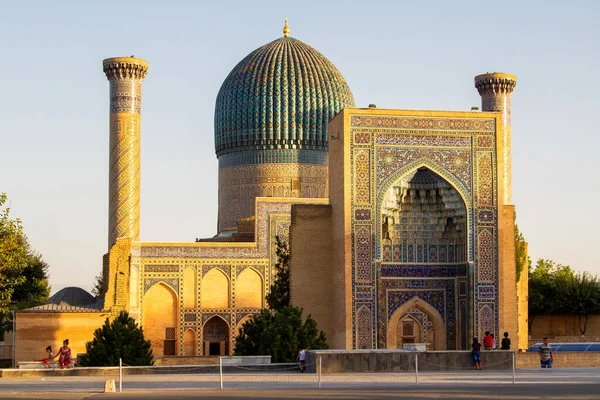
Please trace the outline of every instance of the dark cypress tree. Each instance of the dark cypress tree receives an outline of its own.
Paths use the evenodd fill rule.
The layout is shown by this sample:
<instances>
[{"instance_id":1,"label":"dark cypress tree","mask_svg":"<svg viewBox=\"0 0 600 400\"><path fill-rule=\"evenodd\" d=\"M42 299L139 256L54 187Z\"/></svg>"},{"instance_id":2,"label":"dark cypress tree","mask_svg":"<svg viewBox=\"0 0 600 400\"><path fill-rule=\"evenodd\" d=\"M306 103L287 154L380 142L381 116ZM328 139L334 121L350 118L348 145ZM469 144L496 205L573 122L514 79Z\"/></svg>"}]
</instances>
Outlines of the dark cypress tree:
<instances>
[{"instance_id":1,"label":"dark cypress tree","mask_svg":"<svg viewBox=\"0 0 600 400\"><path fill-rule=\"evenodd\" d=\"M107 318L103 326L95 330L93 340L86 343L86 354L82 356L79 362L83 366L119 366L119 359L122 359L123 364L134 366L144 366L153 365L153 358L150 340L145 340L142 328L138 326L134 319L130 317L126 311L122 311L119 316L111 321Z\"/></svg>"},{"instance_id":2,"label":"dark cypress tree","mask_svg":"<svg viewBox=\"0 0 600 400\"><path fill-rule=\"evenodd\" d=\"M267 304L270 310L277 311L282 309L290 305L290 271L289 262L290 256L287 242L282 241L279 236L276 236L276 249L277 261L275 265L275 277L274 282L270 289L269 293L266 297Z\"/></svg>"}]
</instances>

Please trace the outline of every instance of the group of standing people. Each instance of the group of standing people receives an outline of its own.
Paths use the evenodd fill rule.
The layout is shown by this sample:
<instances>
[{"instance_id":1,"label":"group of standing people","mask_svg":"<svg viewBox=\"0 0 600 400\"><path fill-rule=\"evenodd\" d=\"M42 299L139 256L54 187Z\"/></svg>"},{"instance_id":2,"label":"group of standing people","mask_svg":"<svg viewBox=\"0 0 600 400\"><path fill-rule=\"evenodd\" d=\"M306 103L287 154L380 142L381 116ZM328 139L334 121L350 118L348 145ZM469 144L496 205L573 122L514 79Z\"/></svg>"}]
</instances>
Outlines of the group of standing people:
<instances>
[{"instance_id":1,"label":"group of standing people","mask_svg":"<svg viewBox=\"0 0 600 400\"><path fill-rule=\"evenodd\" d=\"M477 370L481 370L483 369L480 355L482 344L478 342L478 338L474 338L472 345L472 354ZM497 350L497 341L492 333L486 330L483 342L483 346L485 350ZM508 332L504 332L504 337L501 342L501 350L510 350L511 340L510 340Z\"/></svg>"},{"instance_id":2,"label":"group of standing people","mask_svg":"<svg viewBox=\"0 0 600 400\"><path fill-rule=\"evenodd\" d=\"M547 337L543 337L543 344L539 346L538 354L540 357L541 368L552 368L553 357L552 350ZM472 344L472 354L477 370L481 370L482 366L480 354L482 345L475 337ZM495 350L498 346L493 334L486 330L483 345L485 350ZM501 342L501 346L500 350L510 350L511 341L508 337L508 332L504 332L504 337Z\"/></svg>"},{"instance_id":3,"label":"group of standing people","mask_svg":"<svg viewBox=\"0 0 600 400\"><path fill-rule=\"evenodd\" d=\"M59 362L60 368L71 368L72 358L71 354L71 350L69 346L69 340L65 339L62 346L55 355L50 345L46 349L46 357L41 360L45 365L46 367L50 368L50 363L54 358L59 357Z\"/></svg>"}]
</instances>

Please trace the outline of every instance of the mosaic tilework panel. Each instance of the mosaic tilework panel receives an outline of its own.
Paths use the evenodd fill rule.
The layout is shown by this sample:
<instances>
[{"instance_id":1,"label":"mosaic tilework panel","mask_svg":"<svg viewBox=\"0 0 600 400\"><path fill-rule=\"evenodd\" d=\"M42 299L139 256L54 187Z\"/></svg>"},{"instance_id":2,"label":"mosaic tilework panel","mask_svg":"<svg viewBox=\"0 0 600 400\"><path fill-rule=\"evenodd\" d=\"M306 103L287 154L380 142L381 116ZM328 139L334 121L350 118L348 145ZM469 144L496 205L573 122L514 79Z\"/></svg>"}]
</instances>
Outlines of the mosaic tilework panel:
<instances>
[{"instance_id":1,"label":"mosaic tilework panel","mask_svg":"<svg viewBox=\"0 0 600 400\"><path fill-rule=\"evenodd\" d=\"M480 152L477 159L478 167L478 202L480 206L489 206L493 205L493 187L492 154L487 152Z\"/></svg>"},{"instance_id":2,"label":"mosaic tilework panel","mask_svg":"<svg viewBox=\"0 0 600 400\"><path fill-rule=\"evenodd\" d=\"M354 161L355 193L355 202L358 204L370 203L370 156L368 150L357 151L354 157Z\"/></svg>"},{"instance_id":3,"label":"mosaic tilework panel","mask_svg":"<svg viewBox=\"0 0 600 400\"><path fill-rule=\"evenodd\" d=\"M222 155L218 160L219 164L219 168L223 168L242 165L265 164L281 163L282 164L318 164L327 165L328 161L328 151L289 149L279 149L277 150L263 150L243 151Z\"/></svg>"},{"instance_id":4,"label":"mosaic tilework panel","mask_svg":"<svg viewBox=\"0 0 600 400\"><path fill-rule=\"evenodd\" d=\"M428 332L434 328L433 323L429 318L427 314L416 308L408 309L408 312L400 317L400 320L404 319L407 315L411 317L418 321L421 327L421 335L420 339L421 343L428 343Z\"/></svg>"},{"instance_id":5,"label":"mosaic tilework panel","mask_svg":"<svg viewBox=\"0 0 600 400\"><path fill-rule=\"evenodd\" d=\"M381 338L380 349L385 347L387 331L387 326L389 319L395 311L408 301L416 297L426 302L438 311L446 324L446 345L448 350L456 349L456 325L457 327L455 279L380 279L378 291L378 302L384 307L380 307L380 312L378 316L378 323L379 331L377 336Z\"/></svg>"},{"instance_id":6,"label":"mosaic tilework panel","mask_svg":"<svg viewBox=\"0 0 600 400\"><path fill-rule=\"evenodd\" d=\"M477 213L477 224L483 225L487 225L494 224L495 222L495 213L493 209L489 208L490 209L479 209Z\"/></svg>"},{"instance_id":7,"label":"mosaic tilework panel","mask_svg":"<svg viewBox=\"0 0 600 400\"><path fill-rule=\"evenodd\" d=\"M177 265L159 265L153 264L155 265L144 265L144 272L149 273L178 273L179 271L179 266Z\"/></svg>"},{"instance_id":8,"label":"mosaic tilework panel","mask_svg":"<svg viewBox=\"0 0 600 400\"><path fill-rule=\"evenodd\" d=\"M372 311L369 305L364 305L359 307L357 312L357 316L356 349L369 349L373 348L373 338Z\"/></svg>"},{"instance_id":9,"label":"mosaic tilework panel","mask_svg":"<svg viewBox=\"0 0 600 400\"><path fill-rule=\"evenodd\" d=\"M414 161L424 159L429 159L435 164L440 165L447 170L468 189L471 187L471 154L470 150L448 149L407 149L392 147L378 147L376 159L377 167L377 174L376 178L378 187L382 187L385 181L392 176L395 176L398 170Z\"/></svg>"},{"instance_id":10,"label":"mosaic tilework panel","mask_svg":"<svg viewBox=\"0 0 600 400\"><path fill-rule=\"evenodd\" d=\"M353 115L351 118L351 126L365 128L387 128L416 129L454 131L472 131L491 132L495 131L495 120L478 118L477 119L455 118L431 118L409 117L397 116L399 117L387 116L359 116Z\"/></svg>"},{"instance_id":11,"label":"mosaic tilework panel","mask_svg":"<svg viewBox=\"0 0 600 400\"><path fill-rule=\"evenodd\" d=\"M467 272L467 264L443 265L430 265L425 264L419 265L385 264L381 264L380 270L381 268L380 277L449 277L466 276Z\"/></svg>"},{"instance_id":12,"label":"mosaic tilework panel","mask_svg":"<svg viewBox=\"0 0 600 400\"><path fill-rule=\"evenodd\" d=\"M371 218L371 210L369 209L356 209L355 212L355 219L358 220L370 220Z\"/></svg>"},{"instance_id":13,"label":"mosaic tilework panel","mask_svg":"<svg viewBox=\"0 0 600 400\"><path fill-rule=\"evenodd\" d=\"M187 322L195 322L197 319L197 314L195 313L185 313L184 316L184 321Z\"/></svg>"},{"instance_id":14,"label":"mosaic tilework panel","mask_svg":"<svg viewBox=\"0 0 600 400\"><path fill-rule=\"evenodd\" d=\"M373 291L371 286L356 286L355 289L355 293L356 299L361 300L371 300L373 297Z\"/></svg>"},{"instance_id":15,"label":"mosaic tilework panel","mask_svg":"<svg viewBox=\"0 0 600 400\"><path fill-rule=\"evenodd\" d=\"M216 316L221 318L226 322L229 324L231 321L231 314L227 313L203 313L202 316L202 324L204 324L210 319Z\"/></svg>"},{"instance_id":16,"label":"mosaic tilework panel","mask_svg":"<svg viewBox=\"0 0 600 400\"><path fill-rule=\"evenodd\" d=\"M480 303L478 310L478 327L479 337L482 338L485 336L485 331L496 332L495 325L494 303Z\"/></svg>"},{"instance_id":17,"label":"mosaic tilework panel","mask_svg":"<svg viewBox=\"0 0 600 400\"><path fill-rule=\"evenodd\" d=\"M495 298L495 287L490 285L480 285L478 288L478 295L479 299L491 299Z\"/></svg>"},{"instance_id":18,"label":"mosaic tilework panel","mask_svg":"<svg viewBox=\"0 0 600 400\"><path fill-rule=\"evenodd\" d=\"M202 278L207 273L213 269L217 269L222 272L229 277L231 277L231 266L229 265L203 265L202 268Z\"/></svg>"},{"instance_id":19,"label":"mosaic tilework panel","mask_svg":"<svg viewBox=\"0 0 600 400\"><path fill-rule=\"evenodd\" d=\"M217 97L215 108L215 146L218 157L226 153L240 150L301 148L327 150L328 139L327 124L343 108L354 107L354 101L351 91L343 77L334 65L319 52L299 40L289 37L282 37L255 50L237 64L224 81Z\"/></svg>"},{"instance_id":20,"label":"mosaic tilework panel","mask_svg":"<svg viewBox=\"0 0 600 400\"><path fill-rule=\"evenodd\" d=\"M158 283L163 283L171 287L175 292L175 293L179 293L179 279L177 278L145 278L144 281L144 294L153 286Z\"/></svg>"},{"instance_id":21,"label":"mosaic tilework panel","mask_svg":"<svg viewBox=\"0 0 600 400\"><path fill-rule=\"evenodd\" d=\"M425 147L429 146L442 147L464 147L471 148L471 138L467 136L452 136L432 135L428 136L422 135L418 135L402 134L404 135L378 133L376 137L376 143L380 145L393 145L412 146Z\"/></svg>"},{"instance_id":22,"label":"mosaic tilework panel","mask_svg":"<svg viewBox=\"0 0 600 400\"><path fill-rule=\"evenodd\" d=\"M371 238L371 226L366 225L364 226L357 227L355 235L356 238L355 243L355 248L356 282L371 282L372 267Z\"/></svg>"},{"instance_id":23,"label":"mosaic tilework panel","mask_svg":"<svg viewBox=\"0 0 600 400\"><path fill-rule=\"evenodd\" d=\"M140 210L140 114L110 114L110 140L109 175L109 248L113 245L118 237L128 237L139 241Z\"/></svg>"},{"instance_id":24,"label":"mosaic tilework panel","mask_svg":"<svg viewBox=\"0 0 600 400\"><path fill-rule=\"evenodd\" d=\"M354 135L354 142L357 144L370 144L372 135L371 132L356 132Z\"/></svg>"},{"instance_id":25,"label":"mosaic tilework panel","mask_svg":"<svg viewBox=\"0 0 600 400\"><path fill-rule=\"evenodd\" d=\"M480 148L490 148L494 147L494 137L490 135L486 136L477 136L477 146Z\"/></svg>"},{"instance_id":26,"label":"mosaic tilework panel","mask_svg":"<svg viewBox=\"0 0 600 400\"><path fill-rule=\"evenodd\" d=\"M141 80L132 79L128 80L110 80L110 113L131 113L140 114L141 110L142 82Z\"/></svg>"},{"instance_id":27,"label":"mosaic tilework panel","mask_svg":"<svg viewBox=\"0 0 600 400\"><path fill-rule=\"evenodd\" d=\"M239 166L219 169L219 230L235 227L239 219L253 216L255 212L255 197L313 198L327 198L328 174L326 165L306 164L262 164ZM296 181L299 186L298 190L294 189L292 184Z\"/></svg>"},{"instance_id":28,"label":"mosaic tilework panel","mask_svg":"<svg viewBox=\"0 0 600 400\"><path fill-rule=\"evenodd\" d=\"M477 275L477 280L480 282L494 282L495 272L493 244L494 237L492 229L484 228L485 229L480 229L477 238L477 245L478 255L477 264L478 268Z\"/></svg>"}]
</instances>

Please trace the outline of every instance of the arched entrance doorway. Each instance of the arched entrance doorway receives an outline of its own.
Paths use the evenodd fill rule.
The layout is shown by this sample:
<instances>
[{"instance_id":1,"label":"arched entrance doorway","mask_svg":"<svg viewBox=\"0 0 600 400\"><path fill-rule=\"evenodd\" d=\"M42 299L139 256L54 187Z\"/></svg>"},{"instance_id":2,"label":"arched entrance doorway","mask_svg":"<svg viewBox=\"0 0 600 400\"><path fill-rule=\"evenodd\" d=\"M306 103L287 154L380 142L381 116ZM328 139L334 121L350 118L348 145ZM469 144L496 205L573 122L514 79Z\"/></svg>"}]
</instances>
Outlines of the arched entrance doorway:
<instances>
[{"instance_id":1,"label":"arched entrance doorway","mask_svg":"<svg viewBox=\"0 0 600 400\"><path fill-rule=\"evenodd\" d=\"M399 349L403 348L404 344L413 343L427 343L430 350L446 350L446 327L442 317L437 310L428 303L422 299L415 297L407 302L393 313L388 322L387 337L387 349Z\"/></svg>"},{"instance_id":2,"label":"arched entrance doorway","mask_svg":"<svg viewBox=\"0 0 600 400\"><path fill-rule=\"evenodd\" d=\"M381 344L391 348L399 348L407 343L429 343L429 348L439 350L460 348L462 344L460 338L466 336L463 332L468 315L459 312L458 305L466 302L468 294L457 290L460 284L466 288L468 270L469 218L465 201L460 191L432 169L424 165L398 178L381 197L380 232L380 250L381 266L379 274L379 289L385 302L379 305L380 310L388 310L386 332L390 333ZM411 299L419 299L411 305ZM395 314L400 308L403 313ZM394 311L394 317L389 316Z\"/></svg>"},{"instance_id":3,"label":"arched entrance doorway","mask_svg":"<svg viewBox=\"0 0 600 400\"><path fill-rule=\"evenodd\" d=\"M229 354L229 324L221 318L217 316L214 316L207 321L204 325L203 330L204 355L218 355L223 356Z\"/></svg>"}]
</instances>

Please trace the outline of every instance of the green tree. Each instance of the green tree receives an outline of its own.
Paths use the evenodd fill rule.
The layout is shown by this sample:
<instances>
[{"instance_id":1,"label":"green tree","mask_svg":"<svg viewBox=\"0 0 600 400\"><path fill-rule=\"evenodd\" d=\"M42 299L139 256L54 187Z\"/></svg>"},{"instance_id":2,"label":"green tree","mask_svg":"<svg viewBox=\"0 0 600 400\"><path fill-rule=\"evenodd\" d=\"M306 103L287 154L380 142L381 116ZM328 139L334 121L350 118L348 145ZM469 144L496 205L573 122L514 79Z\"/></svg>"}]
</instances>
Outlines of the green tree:
<instances>
[{"instance_id":1,"label":"green tree","mask_svg":"<svg viewBox=\"0 0 600 400\"><path fill-rule=\"evenodd\" d=\"M570 314L570 310L564 298L565 292L575 277L573 270L568 266L558 264L553 261L545 259L537 259L536 267L529 272L529 299L528 303L529 321L529 330L530 332L534 320L537 316L544 315L549 315Z\"/></svg>"},{"instance_id":2,"label":"green tree","mask_svg":"<svg viewBox=\"0 0 600 400\"><path fill-rule=\"evenodd\" d=\"M517 225L515 223L515 245L516 267L516 282L520 281L521 273L526 267L528 271L531 269L531 259L527 253L527 244L522 233L520 231Z\"/></svg>"},{"instance_id":3,"label":"green tree","mask_svg":"<svg viewBox=\"0 0 600 400\"><path fill-rule=\"evenodd\" d=\"M93 340L86 343L86 354L81 357L80 364L83 366L118 366L120 358L124 364L134 366L144 366L153 365L153 357L150 341L144 338L143 330L126 311L121 311L118 317L111 321L107 318L103 326L95 330Z\"/></svg>"},{"instance_id":4,"label":"green tree","mask_svg":"<svg viewBox=\"0 0 600 400\"><path fill-rule=\"evenodd\" d=\"M4 336L4 332L12 330L12 317L10 311L37 306L45 303L49 297L50 289L48 282L48 265L43 261L42 256L33 250L30 246L19 219L11 219L10 208L5 206L8 197L3 192L0 196L0 338Z\"/></svg>"},{"instance_id":5,"label":"green tree","mask_svg":"<svg viewBox=\"0 0 600 400\"><path fill-rule=\"evenodd\" d=\"M271 355L271 360L276 363L287 362L294 362L299 349L303 348L314 349L324 349L328 348L324 332L318 330L316 321L309 316L303 321L301 308L288 306L274 313L266 309L261 310L260 314L245 322L242 326L240 334L237 338L234 351L236 355Z\"/></svg>"},{"instance_id":6,"label":"green tree","mask_svg":"<svg viewBox=\"0 0 600 400\"><path fill-rule=\"evenodd\" d=\"M325 333L318 330L316 322L309 314L304 322L302 316L303 310L290 304L289 260L290 256L288 244L276 237L277 247L276 251L277 257L275 280L266 299L269 309L262 309L259 314L244 323L236 340L234 351L235 355L271 355L272 362L293 362L296 357L299 348L320 349L328 348Z\"/></svg>"},{"instance_id":7,"label":"green tree","mask_svg":"<svg viewBox=\"0 0 600 400\"><path fill-rule=\"evenodd\" d=\"M596 314L600 313L600 283L597 277L588 272L577 273L563 289L565 306L569 310L568 314L574 315L578 315L578 324L581 335L585 335L587 329L588 317L591 314Z\"/></svg>"},{"instance_id":8,"label":"green tree","mask_svg":"<svg viewBox=\"0 0 600 400\"><path fill-rule=\"evenodd\" d=\"M103 297L104 293L104 278L103 273L99 273L101 274L96 275L94 279L94 286L92 290L92 294L97 298Z\"/></svg>"},{"instance_id":9,"label":"green tree","mask_svg":"<svg viewBox=\"0 0 600 400\"><path fill-rule=\"evenodd\" d=\"M290 256L287 242L282 241L279 236L276 236L276 251L277 261L275 265L275 277L274 282L269 293L266 297L266 301L269 308L273 311L278 311L290 305L290 273L289 262Z\"/></svg>"},{"instance_id":10,"label":"green tree","mask_svg":"<svg viewBox=\"0 0 600 400\"><path fill-rule=\"evenodd\" d=\"M6 315L10 313L10 305L15 287L25 282L25 276L23 276L23 272L27 266L28 258L28 246L23 231L20 219L11 219L10 212L10 207L5 206L7 199L7 195L1 192L0 197L0 315Z\"/></svg>"},{"instance_id":11,"label":"green tree","mask_svg":"<svg viewBox=\"0 0 600 400\"><path fill-rule=\"evenodd\" d=\"M25 280L20 284L15 287L12 297L12 302L16 304L16 308L20 309L32 307L44 304L48 300L50 292L50 287L48 283L48 264L43 260L41 255L31 251L28 255L27 265L21 273Z\"/></svg>"}]
</instances>

